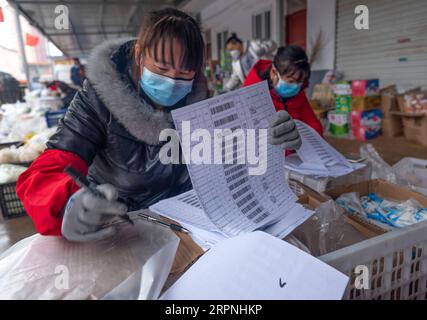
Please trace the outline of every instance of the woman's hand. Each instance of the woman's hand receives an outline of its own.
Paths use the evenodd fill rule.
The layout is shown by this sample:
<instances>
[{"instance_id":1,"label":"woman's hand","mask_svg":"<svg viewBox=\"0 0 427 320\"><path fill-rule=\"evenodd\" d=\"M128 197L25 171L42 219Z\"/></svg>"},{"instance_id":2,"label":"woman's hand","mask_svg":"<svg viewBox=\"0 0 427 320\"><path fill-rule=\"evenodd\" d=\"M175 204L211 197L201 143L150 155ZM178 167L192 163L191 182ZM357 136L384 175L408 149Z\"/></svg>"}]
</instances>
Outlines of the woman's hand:
<instances>
[{"instance_id":1,"label":"woman's hand","mask_svg":"<svg viewBox=\"0 0 427 320\"><path fill-rule=\"evenodd\" d=\"M288 112L284 111L279 111L276 115L275 119L273 120L268 129L268 142L272 145L280 145L283 150L297 150L302 146L302 141L296 126L296 124Z\"/></svg>"},{"instance_id":2,"label":"woman's hand","mask_svg":"<svg viewBox=\"0 0 427 320\"><path fill-rule=\"evenodd\" d=\"M114 187L110 185L101 185L96 188L104 194L105 198L100 197L93 194L89 191L85 189L81 189L70 198L67 204L64 214L62 224L62 234L67 240L79 242L83 242L94 241L104 239L112 236L116 233L116 229L112 226L103 228L103 226L113 219L117 215L123 215L127 214L127 206L117 201L118 197L118 193Z\"/></svg>"}]
</instances>

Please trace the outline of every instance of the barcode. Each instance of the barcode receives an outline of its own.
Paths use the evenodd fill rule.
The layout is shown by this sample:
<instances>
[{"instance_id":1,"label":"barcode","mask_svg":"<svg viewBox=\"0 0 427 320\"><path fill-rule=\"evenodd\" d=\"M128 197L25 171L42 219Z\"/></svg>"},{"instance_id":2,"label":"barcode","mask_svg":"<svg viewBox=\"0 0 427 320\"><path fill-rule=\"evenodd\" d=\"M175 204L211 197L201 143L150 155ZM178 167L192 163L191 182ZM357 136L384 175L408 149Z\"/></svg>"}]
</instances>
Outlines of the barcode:
<instances>
[{"instance_id":1,"label":"barcode","mask_svg":"<svg viewBox=\"0 0 427 320\"><path fill-rule=\"evenodd\" d=\"M259 207L251 213L248 217L249 219L253 219L254 218L258 215L263 211L263 208L261 207Z\"/></svg>"},{"instance_id":2,"label":"barcode","mask_svg":"<svg viewBox=\"0 0 427 320\"><path fill-rule=\"evenodd\" d=\"M237 203L237 204L239 208L243 206L245 204L251 200L255 197L253 193L251 193L249 194L243 198L238 202Z\"/></svg>"},{"instance_id":3,"label":"barcode","mask_svg":"<svg viewBox=\"0 0 427 320\"><path fill-rule=\"evenodd\" d=\"M229 186L229 190L232 191L238 187L242 185L248 181L249 180L248 177L244 177L244 178L233 184Z\"/></svg>"},{"instance_id":4,"label":"barcode","mask_svg":"<svg viewBox=\"0 0 427 320\"><path fill-rule=\"evenodd\" d=\"M234 121L238 119L238 115L236 114L232 114L234 115L231 115L221 119L214 122L214 126L217 127L222 126L226 124Z\"/></svg>"},{"instance_id":5,"label":"barcode","mask_svg":"<svg viewBox=\"0 0 427 320\"><path fill-rule=\"evenodd\" d=\"M212 115L214 115L225 111L230 109L234 108L234 102L233 101L220 105L210 109Z\"/></svg>"},{"instance_id":6,"label":"barcode","mask_svg":"<svg viewBox=\"0 0 427 320\"><path fill-rule=\"evenodd\" d=\"M253 201L243 209L242 208L242 213L246 214L247 213L258 205L258 201L254 200L256 201Z\"/></svg>"},{"instance_id":7,"label":"barcode","mask_svg":"<svg viewBox=\"0 0 427 320\"><path fill-rule=\"evenodd\" d=\"M225 172L225 176L228 176L244 168L246 166L242 165L239 165L235 167L226 171Z\"/></svg>"},{"instance_id":8,"label":"barcode","mask_svg":"<svg viewBox=\"0 0 427 320\"><path fill-rule=\"evenodd\" d=\"M227 178L226 181L227 183L231 183L230 182L237 179L246 174L246 167L245 169L237 173L232 176Z\"/></svg>"},{"instance_id":9,"label":"barcode","mask_svg":"<svg viewBox=\"0 0 427 320\"><path fill-rule=\"evenodd\" d=\"M255 223L259 223L261 222L269 216L269 215L268 211L267 213L265 213L255 220Z\"/></svg>"},{"instance_id":10,"label":"barcode","mask_svg":"<svg viewBox=\"0 0 427 320\"><path fill-rule=\"evenodd\" d=\"M233 151L233 153L229 152L228 152L222 156L222 161L223 163L232 164L240 164L244 163L244 154L245 150L241 149L238 150ZM225 161L227 160L233 160L231 161ZM243 162L242 160L243 157ZM233 163L228 163L231 162ZM236 162L235 160L236 158ZM241 157L238 157L239 156Z\"/></svg>"},{"instance_id":11,"label":"barcode","mask_svg":"<svg viewBox=\"0 0 427 320\"><path fill-rule=\"evenodd\" d=\"M250 190L252 188L249 186L245 186L234 194L232 195L234 200L235 200Z\"/></svg>"}]
</instances>

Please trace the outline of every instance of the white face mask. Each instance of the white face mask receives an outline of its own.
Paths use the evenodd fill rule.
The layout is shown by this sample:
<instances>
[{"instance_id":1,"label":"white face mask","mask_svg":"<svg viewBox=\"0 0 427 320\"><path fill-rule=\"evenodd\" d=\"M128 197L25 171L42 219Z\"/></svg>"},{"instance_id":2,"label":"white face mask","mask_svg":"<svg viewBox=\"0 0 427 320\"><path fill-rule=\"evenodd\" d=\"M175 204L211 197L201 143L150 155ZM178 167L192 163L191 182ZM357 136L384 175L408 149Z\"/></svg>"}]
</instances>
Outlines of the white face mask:
<instances>
[{"instance_id":1,"label":"white face mask","mask_svg":"<svg viewBox=\"0 0 427 320\"><path fill-rule=\"evenodd\" d=\"M240 51L238 50L232 50L231 49L230 54L233 60L238 60L240 57Z\"/></svg>"}]
</instances>

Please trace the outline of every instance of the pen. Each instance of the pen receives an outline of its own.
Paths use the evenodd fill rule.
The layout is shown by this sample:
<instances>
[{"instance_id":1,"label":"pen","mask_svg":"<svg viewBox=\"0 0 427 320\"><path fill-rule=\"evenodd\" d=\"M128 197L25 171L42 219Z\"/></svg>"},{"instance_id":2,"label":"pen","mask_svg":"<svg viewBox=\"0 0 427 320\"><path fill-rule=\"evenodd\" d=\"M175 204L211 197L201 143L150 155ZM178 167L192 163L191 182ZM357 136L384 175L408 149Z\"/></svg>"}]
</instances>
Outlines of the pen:
<instances>
[{"instance_id":1,"label":"pen","mask_svg":"<svg viewBox=\"0 0 427 320\"><path fill-rule=\"evenodd\" d=\"M138 211L137 216L151 222L158 224L162 226L167 227L174 231L183 233L188 234L191 232L187 229L176 224L170 223L165 222L146 214L142 213Z\"/></svg>"},{"instance_id":2,"label":"pen","mask_svg":"<svg viewBox=\"0 0 427 320\"><path fill-rule=\"evenodd\" d=\"M84 188L85 188L95 195L102 198L105 198L104 194L97 189L96 186L90 183L87 178L74 168L71 166L69 166L65 168L64 172L68 174L75 182L79 187ZM135 224L133 222L128 215L123 215L125 216L120 216L120 218L133 225Z\"/></svg>"}]
</instances>

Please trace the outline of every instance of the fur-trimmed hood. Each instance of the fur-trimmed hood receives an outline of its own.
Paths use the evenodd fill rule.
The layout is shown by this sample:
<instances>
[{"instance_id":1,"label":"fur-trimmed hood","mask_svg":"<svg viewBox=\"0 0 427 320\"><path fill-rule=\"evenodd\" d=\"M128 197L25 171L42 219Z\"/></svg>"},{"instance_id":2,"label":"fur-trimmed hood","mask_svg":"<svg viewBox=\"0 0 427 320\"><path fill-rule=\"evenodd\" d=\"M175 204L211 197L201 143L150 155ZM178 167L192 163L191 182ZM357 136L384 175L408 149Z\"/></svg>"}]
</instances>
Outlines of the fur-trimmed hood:
<instances>
[{"instance_id":1,"label":"fur-trimmed hood","mask_svg":"<svg viewBox=\"0 0 427 320\"><path fill-rule=\"evenodd\" d=\"M169 111L157 110L147 103L127 80L126 74L121 73L117 65L112 59L112 55L123 46L135 39L116 39L107 41L95 48L91 54L87 67L86 75L90 83L103 103L117 121L133 136L142 142L152 145L158 145L160 132L164 129L173 127L173 123L171 115ZM207 98L207 83L204 75L198 75L194 82L193 91L187 97L186 103L191 104Z\"/></svg>"}]
</instances>

